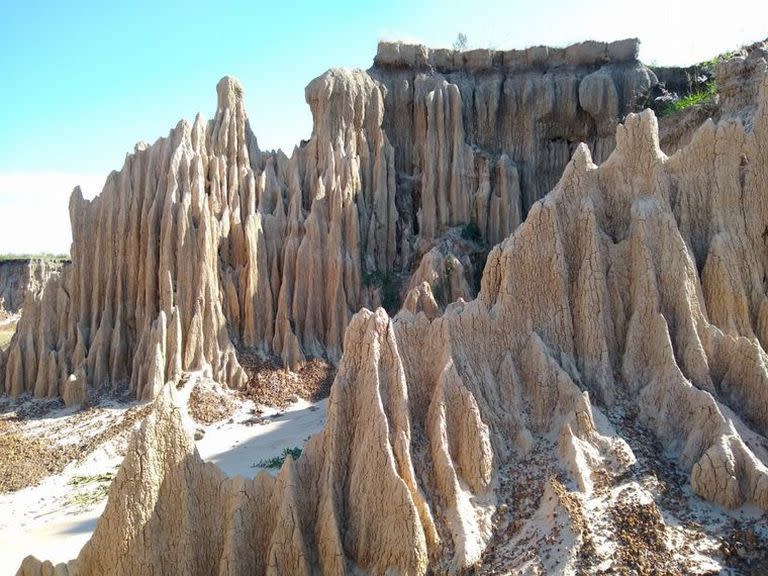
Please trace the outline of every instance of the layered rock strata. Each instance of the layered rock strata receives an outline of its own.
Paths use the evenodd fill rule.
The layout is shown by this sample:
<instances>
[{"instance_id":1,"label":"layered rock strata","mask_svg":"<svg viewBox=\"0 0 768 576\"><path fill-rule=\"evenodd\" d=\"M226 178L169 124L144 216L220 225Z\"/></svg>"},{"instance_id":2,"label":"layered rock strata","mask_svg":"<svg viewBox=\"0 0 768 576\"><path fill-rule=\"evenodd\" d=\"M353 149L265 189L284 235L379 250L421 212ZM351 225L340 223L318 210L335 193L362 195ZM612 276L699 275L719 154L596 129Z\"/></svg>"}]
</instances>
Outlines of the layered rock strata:
<instances>
[{"instance_id":1,"label":"layered rock strata","mask_svg":"<svg viewBox=\"0 0 768 576\"><path fill-rule=\"evenodd\" d=\"M291 154L260 152L246 116L240 84L228 77L218 84L218 107L213 121L183 122L152 145L139 143L120 171L111 173L100 196L87 202L76 188L69 205L73 231L72 265L30 302L5 358L0 358L0 378L7 394L60 395L69 377L81 370L89 387L127 389L141 398L152 398L162 385L187 370L206 369L218 381L239 388L247 379L237 357L238 348L280 357L286 366L296 368L309 357L324 357L335 363L341 355L345 329L352 315L363 306L373 307L383 301L382 286L368 285L366 277L398 275L402 287L450 227L472 224L486 246L498 242L515 229L530 206L556 181L577 142L586 141L600 160L614 147L614 127L624 114L640 106L654 78L636 59L637 41L584 43L561 50L537 48L519 52L446 52L399 44L381 44L374 66L369 72L332 70L311 82L305 92L313 117L313 136ZM473 298L476 289L468 270L465 279L456 276L446 297ZM427 60L409 60L411 52Z\"/></svg>"},{"instance_id":2,"label":"layered rock strata","mask_svg":"<svg viewBox=\"0 0 768 576\"><path fill-rule=\"evenodd\" d=\"M768 326L766 287L768 208L768 77L764 77L750 123L738 119L704 123L688 145L669 158L660 151L656 119L651 111L631 115L616 129L616 149L598 168L586 145L579 145L553 192L532 206L524 223L489 254L478 296L473 301L452 303L440 315L427 282L413 288L406 307L391 321L383 310L358 312L348 328L324 431L310 440L298 462L288 459L277 477L225 478L214 465L202 463L185 429L170 386L159 397L111 488L107 507L92 539L73 562L56 567L28 557L18 574L35 576L57 570L62 574L386 574L457 573L478 562L491 537L502 470L513 473L529 454L544 450L574 491L588 495L608 477L616 478L633 465L634 455L601 413L622 404L636 408L637 422L651 431L680 468L687 472L694 494L727 508L748 504L768 512L768 363L765 351ZM558 514L565 496L561 485L551 482L539 518Z\"/></svg>"}]
</instances>

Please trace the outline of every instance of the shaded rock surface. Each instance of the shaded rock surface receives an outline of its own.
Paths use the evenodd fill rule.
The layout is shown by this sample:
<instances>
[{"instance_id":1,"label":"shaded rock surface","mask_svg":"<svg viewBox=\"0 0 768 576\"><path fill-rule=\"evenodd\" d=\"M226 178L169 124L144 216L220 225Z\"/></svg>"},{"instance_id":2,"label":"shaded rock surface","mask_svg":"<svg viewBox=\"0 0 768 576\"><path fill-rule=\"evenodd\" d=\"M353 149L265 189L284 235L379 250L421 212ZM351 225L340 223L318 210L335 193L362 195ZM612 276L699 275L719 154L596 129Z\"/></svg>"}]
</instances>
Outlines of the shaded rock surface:
<instances>
[{"instance_id":1,"label":"shaded rock surface","mask_svg":"<svg viewBox=\"0 0 768 576\"><path fill-rule=\"evenodd\" d=\"M616 129L615 150L597 167L587 145L578 145L559 182L547 196L532 205L524 223L489 254L477 298L437 310L427 279L412 288L405 306L393 320L382 310L357 312L348 327L324 431L309 440L299 460L288 459L277 477L227 478L214 466L200 461L167 386L161 392L112 487L107 507L92 539L73 562L55 568L61 574L385 574L457 573L479 562L495 538L494 513L511 515L496 505L516 495L506 493L504 480L523 472L531 456L543 453L571 488L549 481L539 511L520 533L539 530L548 517L568 522L572 542L598 518L583 519L573 495L590 495L609 479L619 478L636 463L634 453L603 413L631 405L637 421L659 441L657 457L671 458L699 497L728 509L747 504L768 512L768 386L766 273L768 209L768 75L763 80L749 122L736 118L702 124L689 144L668 158L659 148L657 120L651 111L630 115ZM665 523L653 506L624 506L609 512L617 522L633 509L655 530L650 545L661 546ZM28 557L18 574L37 576L55 569ZM517 568L511 559L503 569Z\"/></svg>"}]
</instances>

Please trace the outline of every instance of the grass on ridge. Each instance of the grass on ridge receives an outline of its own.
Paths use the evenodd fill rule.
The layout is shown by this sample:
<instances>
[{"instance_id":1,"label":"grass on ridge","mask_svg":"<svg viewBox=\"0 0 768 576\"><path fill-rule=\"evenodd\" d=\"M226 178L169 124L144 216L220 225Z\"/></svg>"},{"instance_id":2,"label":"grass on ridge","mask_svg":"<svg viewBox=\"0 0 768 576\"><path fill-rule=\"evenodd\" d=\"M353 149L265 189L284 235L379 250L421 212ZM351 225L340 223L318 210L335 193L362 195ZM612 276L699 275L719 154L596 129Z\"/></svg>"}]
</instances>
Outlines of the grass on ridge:
<instances>
[{"instance_id":1,"label":"grass on ridge","mask_svg":"<svg viewBox=\"0 0 768 576\"><path fill-rule=\"evenodd\" d=\"M672 102L665 107L662 115L666 115L673 114L703 103L713 99L717 92L715 81L711 81L701 90L692 93L676 101Z\"/></svg>"}]
</instances>

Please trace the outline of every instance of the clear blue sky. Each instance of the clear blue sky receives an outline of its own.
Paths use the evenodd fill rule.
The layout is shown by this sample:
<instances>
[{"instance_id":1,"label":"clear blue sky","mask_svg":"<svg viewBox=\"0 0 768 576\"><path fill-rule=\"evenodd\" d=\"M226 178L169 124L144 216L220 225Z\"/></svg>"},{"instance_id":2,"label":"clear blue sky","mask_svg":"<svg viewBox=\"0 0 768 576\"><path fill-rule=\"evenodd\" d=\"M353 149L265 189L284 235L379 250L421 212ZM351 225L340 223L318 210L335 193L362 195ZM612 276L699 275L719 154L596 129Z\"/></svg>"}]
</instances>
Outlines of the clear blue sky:
<instances>
[{"instance_id":1,"label":"clear blue sky","mask_svg":"<svg viewBox=\"0 0 768 576\"><path fill-rule=\"evenodd\" d=\"M11 251L67 250L69 243L67 201L73 185L83 183L88 196L97 193L108 171L121 168L125 155L139 139L151 142L163 135L182 118L192 119L199 110L208 119L215 110L215 84L223 74L237 75L244 86L249 118L262 148L282 147L289 153L295 143L311 134L311 118L304 100L304 85L332 66L369 67L379 38L417 40L433 46L450 46L459 32L465 32L472 47L523 47L536 44L563 45L588 38L608 40L637 35L642 41L641 58L648 63L687 64L768 36L768 2L747 1L712 10L707 3L671 0L624 3L606 0L510 1L354 1L324 2L168 1L146 2L0 0L0 218L0 253Z\"/></svg>"}]
</instances>

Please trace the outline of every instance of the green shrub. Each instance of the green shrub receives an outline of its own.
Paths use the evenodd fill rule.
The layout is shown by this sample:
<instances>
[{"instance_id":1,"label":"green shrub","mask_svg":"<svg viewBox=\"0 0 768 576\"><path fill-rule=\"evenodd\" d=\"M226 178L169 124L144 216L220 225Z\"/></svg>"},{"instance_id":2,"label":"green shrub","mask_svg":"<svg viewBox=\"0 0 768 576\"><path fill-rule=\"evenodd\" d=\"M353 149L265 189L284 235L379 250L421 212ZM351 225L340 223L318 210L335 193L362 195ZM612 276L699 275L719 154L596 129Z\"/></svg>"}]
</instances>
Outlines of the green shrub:
<instances>
[{"instance_id":1,"label":"green shrub","mask_svg":"<svg viewBox=\"0 0 768 576\"><path fill-rule=\"evenodd\" d=\"M67 484L71 486L77 488L96 483L111 483L115 476L115 474L111 472L102 473L102 474L87 476L73 476Z\"/></svg>"},{"instance_id":2,"label":"green shrub","mask_svg":"<svg viewBox=\"0 0 768 576\"><path fill-rule=\"evenodd\" d=\"M114 472L107 472L102 474L87 476L76 476L70 479L68 484L76 490L69 495L67 499L67 504L81 508L86 508L96 504L107 497L110 485L115 476Z\"/></svg>"},{"instance_id":3,"label":"green shrub","mask_svg":"<svg viewBox=\"0 0 768 576\"><path fill-rule=\"evenodd\" d=\"M692 93L676 101L669 103L662 111L661 115L664 116L676 113L692 107L712 100L717 93L716 83L713 79L701 90Z\"/></svg>"},{"instance_id":4,"label":"green shrub","mask_svg":"<svg viewBox=\"0 0 768 576\"><path fill-rule=\"evenodd\" d=\"M382 307L386 310L388 314L393 315L397 313L401 305L400 296L401 280L397 275L390 271L383 272L378 269L373 271L364 273L363 281L366 286L380 289Z\"/></svg>"},{"instance_id":5,"label":"green shrub","mask_svg":"<svg viewBox=\"0 0 768 576\"><path fill-rule=\"evenodd\" d=\"M387 279L387 273L382 272L378 270L374 270L370 272L365 272L363 276L363 281L366 286L374 287L377 288L383 286Z\"/></svg>"},{"instance_id":6,"label":"green shrub","mask_svg":"<svg viewBox=\"0 0 768 576\"><path fill-rule=\"evenodd\" d=\"M730 51L719 55L712 59L707 61L702 62L697 66L707 69L712 70L720 63L729 60L735 56L740 52L736 51Z\"/></svg>"},{"instance_id":7,"label":"green shrub","mask_svg":"<svg viewBox=\"0 0 768 576\"><path fill-rule=\"evenodd\" d=\"M461 237L466 240L474 242L478 244L482 242L482 235L477 223L471 222L464 225L461 230Z\"/></svg>"},{"instance_id":8,"label":"green shrub","mask_svg":"<svg viewBox=\"0 0 768 576\"><path fill-rule=\"evenodd\" d=\"M445 263L445 278L446 282L450 282L449 281L450 276L457 267L458 259L451 253L449 253L446 258Z\"/></svg>"},{"instance_id":9,"label":"green shrub","mask_svg":"<svg viewBox=\"0 0 768 576\"><path fill-rule=\"evenodd\" d=\"M301 455L302 449L298 447L284 449L281 455L272 458L259 461L255 466L259 468L276 469L281 468L285 461L286 457L290 455L293 460L297 460Z\"/></svg>"}]
</instances>

